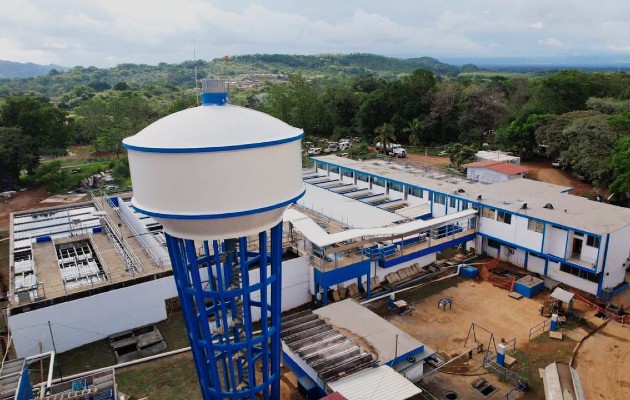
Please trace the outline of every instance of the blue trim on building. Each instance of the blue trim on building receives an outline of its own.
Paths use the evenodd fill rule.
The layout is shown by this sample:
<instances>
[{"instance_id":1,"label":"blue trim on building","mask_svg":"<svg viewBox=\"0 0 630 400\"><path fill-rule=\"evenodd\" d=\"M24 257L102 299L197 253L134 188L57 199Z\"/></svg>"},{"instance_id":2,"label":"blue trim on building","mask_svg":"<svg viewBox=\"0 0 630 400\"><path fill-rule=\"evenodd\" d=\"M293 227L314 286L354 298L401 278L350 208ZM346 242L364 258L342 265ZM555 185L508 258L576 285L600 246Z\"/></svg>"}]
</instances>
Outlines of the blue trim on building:
<instances>
[{"instance_id":1,"label":"blue trim on building","mask_svg":"<svg viewBox=\"0 0 630 400\"><path fill-rule=\"evenodd\" d=\"M441 251L447 248L455 246L461 243L465 243L471 240L474 240L476 233L471 233L471 234L449 241L414 252L397 257L390 260L378 259L379 266L383 268L389 268L412 260L426 255Z\"/></svg>"},{"instance_id":2,"label":"blue trim on building","mask_svg":"<svg viewBox=\"0 0 630 400\"><path fill-rule=\"evenodd\" d=\"M547 223L543 223L542 241L541 246L540 252L543 253L544 251L545 239L546 233L546 229Z\"/></svg>"},{"instance_id":3,"label":"blue trim on building","mask_svg":"<svg viewBox=\"0 0 630 400\"><path fill-rule=\"evenodd\" d=\"M210 147L186 148L163 148L139 146L133 145L123 142L123 147L129 150L141 152L156 153L183 154L221 152L228 151L243 150L274 146L292 142L303 139L304 134L302 131L299 135L292 137L286 138L263 142L233 145Z\"/></svg>"},{"instance_id":4,"label":"blue trim on building","mask_svg":"<svg viewBox=\"0 0 630 400\"><path fill-rule=\"evenodd\" d=\"M607 234L606 239L606 243L604 251L604 255L601 274L600 277L598 284L597 291L597 297L601 297L602 292L603 282L605 275L605 271L607 258L608 250L610 239L610 234ZM601 242L600 245L601 247Z\"/></svg>"},{"instance_id":5,"label":"blue trim on building","mask_svg":"<svg viewBox=\"0 0 630 400\"><path fill-rule=\"evenodd\" d=\"M166 214L149 211L136 206L132 203L132 207L138 212L153 217L158 218L182 220L199 220L218 219L238 217L256 214L272 210L286 206L295 202L301 198L305 193L304 189L299 195L293 198L277 204L257 209L234 212L229 213L215 214L188 215L176 214Z\"/></svg>"},{"instance_id":6,"label":"blue trim on building","mask_svg":"<svg viewBox=\"0 0 630 400\"><path fill-rule=\"evenodd\" d=\"M538 221L544 223L548 223L561 228L572 231L593 236L597 236L601 238L602 236L594 233L563 225L562 224L534 217L524 214L479 202L474 201L466 198L461 198L445 192L436 191L431 189L425 188L411 184L408 182L404 182L363 171L357 170L353 168L343 166L311 157L309 159L314 162L324 165L330 165L338 167L341 169L351 171L371 177L374 177L388 181L398 183L409 186L416 189L428 191L430 196L433 193L438 193L447 196L447 198L454 197L454 198L466 201L471 205L479 208L483 207L490 208L523 218ZM431 211L433 214L433 198L430 197L431 207Z\"/></svg>"}]
</instances>

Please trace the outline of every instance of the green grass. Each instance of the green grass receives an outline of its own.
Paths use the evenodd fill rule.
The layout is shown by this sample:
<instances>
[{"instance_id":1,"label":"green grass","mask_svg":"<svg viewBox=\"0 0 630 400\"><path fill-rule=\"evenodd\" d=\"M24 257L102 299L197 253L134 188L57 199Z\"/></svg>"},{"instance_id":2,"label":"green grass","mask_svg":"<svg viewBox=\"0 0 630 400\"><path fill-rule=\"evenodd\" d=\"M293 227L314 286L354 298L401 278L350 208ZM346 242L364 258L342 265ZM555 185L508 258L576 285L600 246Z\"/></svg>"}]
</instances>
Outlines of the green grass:
<instances>
[{"instance_id":1,"label":"green grass","mask_svg":"<svg viewBox=\"0 0 630 400\"><path fill-rule=\"evenodd\" d=\"M507 353L516 359L516 362L511 369L525 377L529 384L529 390L526 396L527 399L544 399L544 389L543 382L539 374L539 369L543 369L552 362L564 362L569 363L576 343L575 341L565 336L562 341L552 339L546 334L542 334L534 339L532 342L519 345L517 342L517 348Z\"/></svg>"},{"instance_id":2,"label":"green grass","mask_svg":"<svg viewBox=\"0 0 630 400\"><path fill-rule=\"evenodd\" d=\"M194 400L201 399L197 377L191 353L187 353L144 364L116 372L116 379L120 391L135 399L146 397L152 400Z\"/></svg>"}]
</instances>

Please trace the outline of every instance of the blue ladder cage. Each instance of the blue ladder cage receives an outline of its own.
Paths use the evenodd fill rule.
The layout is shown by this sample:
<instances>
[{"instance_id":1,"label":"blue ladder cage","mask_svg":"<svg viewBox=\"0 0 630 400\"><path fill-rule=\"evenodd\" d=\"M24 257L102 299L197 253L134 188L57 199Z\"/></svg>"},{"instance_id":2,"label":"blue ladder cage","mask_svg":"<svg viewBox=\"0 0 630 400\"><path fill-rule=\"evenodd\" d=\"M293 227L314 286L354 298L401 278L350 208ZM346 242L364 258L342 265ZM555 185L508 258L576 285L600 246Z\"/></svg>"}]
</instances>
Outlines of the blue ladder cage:
<instances>
[{"instance_id":1,"label":"blue ladder cage","mask_svg":"<svg viewBox=\"0 0 630 400\"><path fill-rule=\"evenodd\" d=\"M270 229L270 236L267 231L259 232L257 243L245 237L203 241L202 247L198 250L199 241L177 238L166 234L167 244L175 280L201 389L203 400L235 399L278 399L280 395L280 360L282 231L282 221ZM260 316L260 328L254 331L253 320Z\"/></svg>"}]
</instances>

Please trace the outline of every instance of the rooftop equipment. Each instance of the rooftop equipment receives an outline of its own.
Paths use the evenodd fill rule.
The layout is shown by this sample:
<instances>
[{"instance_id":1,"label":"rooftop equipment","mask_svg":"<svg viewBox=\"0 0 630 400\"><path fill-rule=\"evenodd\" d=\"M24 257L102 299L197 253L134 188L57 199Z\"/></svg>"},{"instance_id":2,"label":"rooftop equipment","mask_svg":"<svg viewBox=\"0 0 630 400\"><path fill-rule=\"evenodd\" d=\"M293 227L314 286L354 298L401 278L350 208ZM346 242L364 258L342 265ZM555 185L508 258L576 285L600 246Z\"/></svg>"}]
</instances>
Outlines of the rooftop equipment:
<instances>
[{"instance_id":1,"label":"rooftop equipment","mask_svg":"<svg viewBox=\"0 0 630 400\"><path fill-rule=\"evenodd\" d=\"M304 194L301 172L301 145L302 131L268 115L246 108L228 105L223 80L203 80L202 105L173 114L159 120L123 142L129 153L129 161L134 190L132 205L138 212L151 216L163 226L202 393L204 400L254 398L276 399L280 397L280 352L282 217L284 209ZM260 315L260 333L254 333L251 322Z\"/></svg>"}]
</instances>

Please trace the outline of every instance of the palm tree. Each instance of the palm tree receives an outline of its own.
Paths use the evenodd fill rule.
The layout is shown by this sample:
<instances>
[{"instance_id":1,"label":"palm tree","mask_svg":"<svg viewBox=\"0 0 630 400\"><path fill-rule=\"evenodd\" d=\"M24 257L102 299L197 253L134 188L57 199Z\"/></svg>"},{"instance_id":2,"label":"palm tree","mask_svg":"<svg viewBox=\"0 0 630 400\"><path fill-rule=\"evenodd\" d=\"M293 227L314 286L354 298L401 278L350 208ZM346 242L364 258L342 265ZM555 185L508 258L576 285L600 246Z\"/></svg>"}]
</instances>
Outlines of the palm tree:
<instances>
[{"instance_id":1,"label":"palm tree","mask_svg":"<svg viewBox=\"0 0 630 400\"><path fill-rule=\"evenodd\" d=\"M409 135L409 143L415 147L419 145L422 137L424 136L424 127L423 122L418 118L414 118L412 121L408 122L408 126L402 130Z\"/></svg>"},{"instance_id":2,"label":"palm tree","mask_svg":"<svg viewBox=\"0 0 630 400\"><path fill-rule=\"evenodd\" d=\"M378 144L380 141L380 147L379 152L386 153L388 148L396 139L393 125L389 123L385 123L375 129L376 138L375 139L375 144Z\"/></svg>"}]
</instances>

